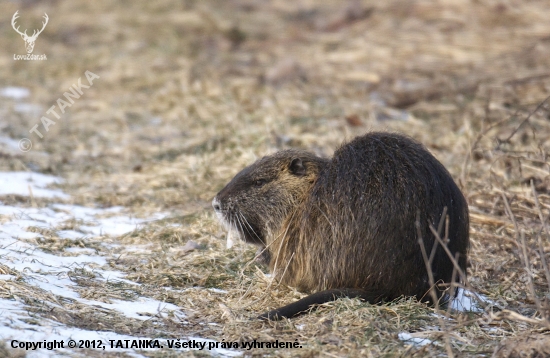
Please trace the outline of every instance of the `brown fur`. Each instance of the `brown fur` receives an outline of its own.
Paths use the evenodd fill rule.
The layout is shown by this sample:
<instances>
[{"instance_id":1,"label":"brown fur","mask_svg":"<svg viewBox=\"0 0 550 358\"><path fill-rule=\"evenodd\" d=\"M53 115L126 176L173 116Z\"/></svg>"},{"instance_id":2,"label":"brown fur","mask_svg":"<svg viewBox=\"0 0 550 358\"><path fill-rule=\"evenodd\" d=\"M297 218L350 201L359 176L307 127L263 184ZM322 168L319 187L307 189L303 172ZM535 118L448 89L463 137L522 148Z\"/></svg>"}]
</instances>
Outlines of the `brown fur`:
<instances>
[{"instance_id":1,"label":"brown fur","mask_svg":"<svg viewBox=\"0 0 550 358\"><path fill-rule=\"evenodd\" d=\"M313 304L339 297L335 292L350 292L371 302L394 299L403 295L423 298L430 288L427 271L418 240L419 232L429 256L435 248L431 269L436 282L450 283L454 266L442 248L438 246L428 226L437 227L445 209L449 218L448 247L453 255L457 254L460 267L465 273L467 253L469 224L467 204L460 191L445 168L422 146L408 137L396 134L375 132L357 138L338 149L330 160L317 157L305 151L293 150L282 151L261 159L243 170L216 195L213 205L220 220L238 232L243 240L257 245L267 252L264 256L277 279L304 292L330 290L327 295L312 295Z\"/></svg>"}]
</instances>

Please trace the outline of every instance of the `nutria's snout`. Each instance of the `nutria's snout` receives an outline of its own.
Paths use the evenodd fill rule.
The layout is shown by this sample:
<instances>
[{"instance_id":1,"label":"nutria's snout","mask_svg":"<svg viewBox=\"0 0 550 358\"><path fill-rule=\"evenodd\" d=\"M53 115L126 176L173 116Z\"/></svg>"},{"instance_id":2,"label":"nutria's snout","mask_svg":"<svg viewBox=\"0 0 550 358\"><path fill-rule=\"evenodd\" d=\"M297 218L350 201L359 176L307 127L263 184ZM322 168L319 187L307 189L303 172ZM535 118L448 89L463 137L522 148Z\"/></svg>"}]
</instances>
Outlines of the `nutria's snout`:
<instances>
[{"instance_id":1,"label":"nutria's snout","mask_svg":"<svg viewBox=\"0 0 550 358\"><path fill-rule=\"evenodd\" d=\"M254 244L264 246L264 241L262 232L255 223L255 221L250 219L248 214L242 212L236 203L234 198L226 198L218 193L212 201L212 206L219 221L227 230L235 232L241 240ZM247 200L242 198L238 202L244 202Z\"/></svg>"}]
</instances>

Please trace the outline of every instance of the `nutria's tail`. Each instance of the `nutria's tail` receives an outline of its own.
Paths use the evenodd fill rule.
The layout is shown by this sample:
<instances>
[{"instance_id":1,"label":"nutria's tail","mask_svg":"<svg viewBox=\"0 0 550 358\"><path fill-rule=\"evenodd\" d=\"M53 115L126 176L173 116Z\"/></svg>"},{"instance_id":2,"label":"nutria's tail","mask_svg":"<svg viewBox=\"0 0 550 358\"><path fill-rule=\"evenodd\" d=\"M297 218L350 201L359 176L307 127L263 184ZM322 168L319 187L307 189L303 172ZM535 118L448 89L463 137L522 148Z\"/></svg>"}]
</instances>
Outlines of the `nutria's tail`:
<instances>
[{"instance_id":1,"label":"nutria's tail","mask_svg":"<svg viewBox=\"0 0 550 358\"><path fill-rule=\"evenodd\" d=\"M327 302L333 301L339 298L345 297L354 298L359 298L369 303L375 304L380 302L384 298L384 294L378 291L357 289L344 288L342 289L336 289L326 290L315 293L295 302L279 308L270 311L258 316L258 319L263 320L279 320L283 318L289 318L297 316L304 313L313 305L321 304Z\"/></svg>"}]
</instances>

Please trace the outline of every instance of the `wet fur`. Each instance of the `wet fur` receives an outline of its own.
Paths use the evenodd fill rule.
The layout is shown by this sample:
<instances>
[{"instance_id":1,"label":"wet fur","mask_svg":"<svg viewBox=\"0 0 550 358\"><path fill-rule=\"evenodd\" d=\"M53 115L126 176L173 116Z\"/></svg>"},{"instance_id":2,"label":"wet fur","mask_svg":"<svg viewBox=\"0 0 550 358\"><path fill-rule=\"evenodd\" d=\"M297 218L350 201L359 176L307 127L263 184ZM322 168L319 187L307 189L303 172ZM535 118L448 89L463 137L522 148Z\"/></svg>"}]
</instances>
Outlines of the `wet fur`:
<instances>
[{"instance_id":1,"label":"wet fur","mask_svg":"<svg viewBox=\"0 0 550 358\"><path fill-rule=\"evenodd\" d=\"M373 132L355 139L339 148L330 160L317 157L307 152L294 150L284 151L263 158L240 172L214 199L219 203L217 214L226 225L237 230L245 241L258 245L263 250L275 277L283 283L295 287L302 292L318 292L286 307L263 314L260 318L290 317L306 309L312 304L326 302L342 296L359 297L371 303L407 296L425 297L430 288L427 271L418 240L419 231L429 255L435 239L429 228L430 224L436 228L446 207L449 220L448 247L453 256L458 253L458 264L465 273L469 238L468 204L448 172L422 145L403 135ZM450 283L452 279L453 264L441 247L437 247L432 265L432 271L436 282Z\"/></svg>"}]
</instances>

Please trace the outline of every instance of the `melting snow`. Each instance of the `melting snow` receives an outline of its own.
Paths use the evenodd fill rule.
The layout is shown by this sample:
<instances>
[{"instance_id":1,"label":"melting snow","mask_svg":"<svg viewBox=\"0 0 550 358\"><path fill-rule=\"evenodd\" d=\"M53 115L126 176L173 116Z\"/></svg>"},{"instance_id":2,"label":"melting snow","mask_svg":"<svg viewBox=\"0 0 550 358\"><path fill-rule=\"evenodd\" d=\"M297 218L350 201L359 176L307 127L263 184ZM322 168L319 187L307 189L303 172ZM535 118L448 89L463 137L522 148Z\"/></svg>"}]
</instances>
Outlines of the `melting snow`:
<instances>
[{"instance_id":1,"label":"melting snow","mask_svg":"<svg viewBox=\"0 0 550 358\"><path fill-rule=\"evenodd\" d=\"M483 306L486 305L493 304L490 300L484 296L480 294L475 294L471 291L459 288L456 296L451 303L452 310L463 312L483 312L484 310Z\"/></svg>"},{"instance_id":2,"label":"melting snow","mask_svg":"<svg viewBox=\"0 0 550 358\"><path fill-rule=\"evenodd\" d=\"M93 331L63 326L57 322L50 320L43 320L42 326L38 326L25 323L25 321L34 319L24 309L23 305L15 301L11 301L3 300L0 309L0 338L8 340L16 339L23 342L64 341L64 346L67 347L68 341L71 339L77 342L81 340L95 341L102 340L106 352L119 353L126 353L135 357L144 357L143 355L137 354L135 350L130 348L111 348L110 340L149 340L152 338L146 337L137 337L106 331ZM69 353L70 349L64 348L51 351L43 349L26 352L28 358L49 357L59 356L60 353ZM240 352L220 348L207 351L216 355L227 357L234 357L242 355ZM180 338L180 341L191 340L202 342L214 342L207 339L192 337ZM159 344L167 349L166 339L160 338L154 338L159 340ZM7 318L6 313L10 316L17 316L22 319L14 322ZM144 348L143 351L152 351L157 348ZM188 349L180 349L184 351Z\"/></svg>"},{"instance_id":3,"label":"melting snow","mask_svg":"<svg viewBox=\"0 0 550 358\"><path fill-rule=\"evenodd\" d=\"M13 99L18 100L28 97L30 94L30 90L27 88L21 87L17 87L7 86L9 87L4 87L0 89L0 96Z\"/></svg>"},{"instance_id":4,"label":"melting snow","mask_svg":"<svg viewBox=\"0 0 550 358\"><path fill-rule=\"evenodd\" d=\"M134 301L111 299L109 303L83 298L75 290L78 286L68 276L70 271L76 268L86 269L96 275L95 279L119 282L139 286L139 284L125 279L123 272L101 269L107 264L106 257L98 255L94 249L73 247L64 250L75 256L60 256L42 251L33 244L33 239L40 237L40 233L27 231L31 226L55 231L58 237L68 239L90 239L102 235L118 236L134 230L145 222L162 218L163 214L158 214L148 221L121 215L122 207L114 207L107 209L88 208L79 206L63 204L54 204L44 208L28 208L3 205L0 201L0 260L2 264L20 273L25 281L59 297L75 301L81 304L103 308L134 319L146 320L158 315L168 318L169 311L176 317L184 319L185 315L177 306L150 298L142 297ZM102 340L106 346L105 350L142 357L134 349L110 348L109 340L121 340L150 339L146 337L134 337L111 332L91 331L65 326L58 322L40 318L40 325L27 323L36 321L36 317L28 313L23 303L14 300L0 299L0 340L38 341L69 340ZM26 196L30 194L29 186L34 196L65 199L69 196L59 190L47 189L48 185L61 182L60 178L36 173L20 172L0 172L0 195L15 194ZM63 353L70 353L68 348L51 351L44 349L26 352L28 357L53 357ZM241 356L241 352L223 349L212 349L207 352L223 356ZM0 278L5 284L21 278L13 275L3 274ZM56 227L69 220L74 229L56 231ZM193 340L203 342L212 342L203 338L183 337L180 340ZM166 340L160 339L160 343L167 350ZM109 247L114 245L106 243L102 246Z\"/></svg>"},{"instance_id":5,"label":"melting snow","mask_svg":"<svg viewBox=\"0 0 550 358\"><path fill-rule=\"evenodd\" d=\"M11 138L7 137L0 136L0 149L2 149L17 153L21 153L20 149L19 148L19 142Z\"/></svg>"},{"instance_id":6,"label":"melting snow","mask_svg":"<svg viewBox=\"0 0 550 358\"><path fill-rule=\"evenodd\" d=\"M410 333L404 332L398 334L398 338L406 343L418 346L422 346L426 345L431 344L434 342L429 339L425 338L413 337Z\"/></svg>"},{"instance_id":7,"label":"melting snow","mask_svg":"<svg viewBox=\"0 0 550 358\"><path fill-rule=\"evenodd\" d=\"M59 190L45 189L49 184L60 183L61 179L53 176L30 172L0 172L0 195L14 194L24 196L29 196L32 189L32 195L36 197L49 197L47 198L58 197L64 199L68 198L69 196Z\"/></svg>"}]
</instances>

